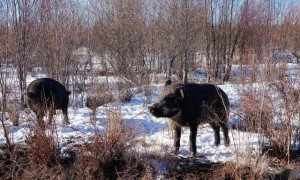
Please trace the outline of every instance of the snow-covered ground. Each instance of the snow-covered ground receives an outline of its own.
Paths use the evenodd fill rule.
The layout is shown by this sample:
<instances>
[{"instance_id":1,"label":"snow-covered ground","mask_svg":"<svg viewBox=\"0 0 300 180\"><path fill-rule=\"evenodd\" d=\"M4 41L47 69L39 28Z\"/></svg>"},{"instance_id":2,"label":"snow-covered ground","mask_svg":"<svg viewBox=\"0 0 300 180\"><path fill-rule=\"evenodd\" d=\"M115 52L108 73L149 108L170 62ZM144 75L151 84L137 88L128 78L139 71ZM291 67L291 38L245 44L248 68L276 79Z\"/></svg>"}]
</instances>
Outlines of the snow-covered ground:
<instances>
[{"instance_id":1,"label":"snow-covered ground","mask_svg":"<svg viewBox=\"0 0 300 180\"><path fill-rule=\"evenodd\" d=\"M148 113L147 106L155 102L158 95L163 88L163 84L151 85L152 90L151 103L146 105L146 98L143 93L135 94L135 97L129 103L113 103L98 107L96 111L96 121L92 124L91 117L92 111L87 108L69 107L68 112L71 125L63 125L62 121L63 115L59 109L55 116L58 141L62 149L67 148L70 144L75 143L87 142L93 139L95 128L100 131L104 131L107 121L107 112L116 107L121 108L121 115L125 122L136 130L138 140L145 142L150 145L144 146L137 143L136 149L142 152L144 151L156 153L158 152L167 153L171 150L172 144L172 133L167 119L163 118L155 118ZM257 134L241 132L234 130L230 131L231 146L224 147L223 136L221 133L221 145L217 147L213 145L214 139L213 130L207 125L203 125L198 128L197 145L197 152L205 157L209 160L215 162L224 162L236 158L240 154L235 154L244 148L249 155L257 152L258 142ZM10 120L4 120L10 129L10 136L13 143L24 143L30 128L35 125L33 120L35 116L31 110L27 110L20 112L20 126L13 126ZM220 86L228 95L231 103L234 107L238 103L239 99L240 85L226 84ZM181 146L179 154L182 156L188 156L189 150L189 129L184 127L181 140ZM230 120L234 121L238 119L233 109L230 114ZM2 126L0 136L0 144L5 143ZM36 77L28 77L28 82L30 82Z\"/></svg>"}]
</instances>

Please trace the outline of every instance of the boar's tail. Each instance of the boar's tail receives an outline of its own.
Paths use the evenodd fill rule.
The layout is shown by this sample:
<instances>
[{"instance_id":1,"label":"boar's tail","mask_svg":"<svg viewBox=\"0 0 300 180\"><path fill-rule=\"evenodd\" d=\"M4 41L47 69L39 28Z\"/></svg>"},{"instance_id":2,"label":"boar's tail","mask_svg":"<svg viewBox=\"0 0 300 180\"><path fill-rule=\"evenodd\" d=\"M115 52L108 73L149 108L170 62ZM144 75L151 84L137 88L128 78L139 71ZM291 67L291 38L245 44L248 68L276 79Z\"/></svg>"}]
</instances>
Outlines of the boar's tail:
<instances>
[{"instance_id":1,"label":"boar's tail","mask_svg":"<svg viewBox=\"0 0 300 180\"><path fill-rule=\"evenodd\" d=\"M36 98L37 96L37 94L32 92L26 92L26 95L30 98Z\"/></svg>"},{"instance_id":2,"label":"boar's tail","mask_svg":"<svg viewBox=\"0 0 300 180\"><path fill-rule=\"evenodd\" d=\"M70 91L66 91L67 95L70 95L72 93Z\"/></svg>"}]
</instances>

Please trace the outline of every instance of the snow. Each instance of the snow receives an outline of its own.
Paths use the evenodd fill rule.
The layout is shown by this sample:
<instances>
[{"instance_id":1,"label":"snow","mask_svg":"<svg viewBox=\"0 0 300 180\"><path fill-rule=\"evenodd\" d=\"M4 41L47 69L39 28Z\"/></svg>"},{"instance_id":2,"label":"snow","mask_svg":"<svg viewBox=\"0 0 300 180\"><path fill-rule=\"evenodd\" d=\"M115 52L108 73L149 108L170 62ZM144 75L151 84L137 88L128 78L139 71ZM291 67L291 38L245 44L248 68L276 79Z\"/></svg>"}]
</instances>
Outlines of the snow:
<instances>
[{"instance_id":1,"label":"snow","mask_svg":"<svg viewBox=\"0 0 300 180\"><path fill-rule=\"evenodd\" d=\"M145 142L150 145L145 147L138 143L136 148L141 152L145 151L154 153L161 152L169 153L171 149L173 141L169 123L167 119L163 118L156 118L148 113L147 106L154 103L164 84L152 85L153 94L151 97L151 103L146 105L146 98L143 93L136 94L133 100L127 103L115 103L107 104L96 109L96 119L95 123L92 123L91 118L92 111L86 107L80 108L71 106L68 110L71 125L63 125L63 116L61 111L57 110L55 117L56 132L59 143L62 149L66 148L70 142L80 143L89 141L93 139L95 128L100 131L105 131L107 112L112 108L117 106L121 108L121 115L125 122L137 131L137 139ZM223 141L223 137L221 134L221 145L217 147L213 145L214 139L213 130L207 125L203 125L198 128L197 143L197 152L205 157L209 160L215 162L225 162L236 158L237 149L249 149L249 145L254 152L257 148L258 144L257 134L244 133L233 130L230 131L231 146L225 148ZM31 127L35 125L34 120L35 116L31 110L28 109L24 112L20 112L20 125L14 127L10 121L6 118L5 122L10 128L10 137L13 143L24 143ZM240 85L226 84L219 86L228 94L230 102L234 105L238 103ZM189 155L189 129L184 127L181 139L181 145L179 155L185 157ZM5 143L2 127L1 129L0 136L0 144ZM232 120L236 119L234 112L230 112L230 119ZM30 82L36 78L28 76L28 82Z\"/></svg>"}]
</instances>

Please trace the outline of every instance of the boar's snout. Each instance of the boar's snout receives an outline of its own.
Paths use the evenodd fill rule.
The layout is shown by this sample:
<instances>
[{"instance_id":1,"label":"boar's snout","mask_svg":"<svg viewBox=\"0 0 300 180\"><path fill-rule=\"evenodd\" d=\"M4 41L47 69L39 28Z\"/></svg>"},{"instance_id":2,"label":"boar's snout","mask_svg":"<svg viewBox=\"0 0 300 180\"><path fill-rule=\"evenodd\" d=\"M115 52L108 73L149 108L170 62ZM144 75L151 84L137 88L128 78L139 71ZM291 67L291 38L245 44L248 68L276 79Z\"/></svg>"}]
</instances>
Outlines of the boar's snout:
<instances>
[{"instance_id":1,"label":"boar's snout","mask_svg":"<svg viewBox=\"0 0 300 180\"><path fill-rule=\"evenodd\" d=\"M155 110L156 112L156 107L152 106L149 106L148 109L151 114L154 114Z\"/></svg>"},{"instance_id":2,"label":"boar's snout","mask_svg":"<svg viewBox=\"0 0 300 180\"><path fill-rule=\"evenodd\" d=\"M153 115L156 116L158 116L160 113L160 109L157 104L153 104L153 105L148 107L149 112Z\"/></svg>"}]
</instances>

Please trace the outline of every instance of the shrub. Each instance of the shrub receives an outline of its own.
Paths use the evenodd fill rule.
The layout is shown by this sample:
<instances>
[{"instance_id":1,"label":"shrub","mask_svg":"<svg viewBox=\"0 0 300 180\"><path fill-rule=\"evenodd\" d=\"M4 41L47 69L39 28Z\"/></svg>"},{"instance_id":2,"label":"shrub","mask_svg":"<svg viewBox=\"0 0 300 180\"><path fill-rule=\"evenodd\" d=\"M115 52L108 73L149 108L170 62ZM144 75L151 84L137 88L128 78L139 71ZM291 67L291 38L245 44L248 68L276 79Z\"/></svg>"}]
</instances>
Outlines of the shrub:
<instances>
[{"instance_id":1,"label":"shrub","mask_svg":"<svg viewBox=\"0 0 300 180\"><path fill-rule=\"evenodd\" d=\"M119 178L124 179L138 179L142 176L144 169L140 156L134 150L136 139L135 128L124 122L121 116L121 110L118 106L107 109L107 123L106 130L102 132L96 130L93 142L86 142L77 147L77 151L67 151L74 156L70 159L62 156L56 139L55 128L51 127L41 127L32 129L28 135L26 143L27 145L26 149L22 151L22 155L17 151L9 149L3 153L4 148L1 148L0 155L0 179L66 179L66 177L73 179L115 179Z\"/></svg>"},{"instance_id":2,"label":"shrub","mask_svg":"<svg viewBox=\"0 0 300 180\"><path fill-rule=\"evenodd\" d=\"M118 94L117 92L117 97L116 97L119 102L123 102L124 103L128 102L132 100L134 96L133 90L131 89L132 85L131 83L118 82L117 84Z\"/></svg>"},{"instance_id":3,"label":"shrub","mask_svg":"<svg viewBox=\"0 0 300 180\"><path fill-rule=\"evenodd\" d=\"M273 108L272 104L271 99L266 93L259 94L259 93L252 89L248 90L247 90L242 94L241 99L241 108L243 119L243 124L239 125L240 130L248 131L266 133L271 129L275 128L273 120Z\"/></svg>"},{"instance_id":4,"label":"shrub","mask_svg":"<svg viewBox=\"0 0 300 180\"><path fill-rule=\"evenodd\" d=\"M20 177L22 177L24 170L28 165L29 158L27 155L27 149L18 145L6 146L8 145L1 145L0 148L0 179L23 179Z\"/></svg>"},{"instance_id":5,"label":"shrub","mask_svg":"<svg viewBox=\"0 0 300 180\"><path fill-rule=\"evenodd\" d=\"M125 90L123 90L119 91L118 96L118 98L117 98L119 102L125 103L131 101L133 99L134 95L132 91L133 90L127 89Z\"/></svg>"},{"instance_id":6,"label":"shrub","mask_svg":"<svg viewBox=\"0 0 300 180\"><path fill-rule=\"evenodd\" d=\"M27 140L28 152L28 156L31 162L30 164L43 165L45 165L51 167L58 164L57 160L59 155L59 152L58 145L55 139L54 134L53 132L49 134L46 133L45 129L44 129L40 127L36 127L31 133L33 134L28 135Z\"/></svg>"},{"instance_id":7,"label":"shrub","mask_svg":"<svg viewBox=\"0 0 300 180\"><path fill-rule=\"evenodd\" d=\"M88 96L86 102L86 107L87 107L93 110L97 108L98 107L103 105L114 101L114 97L112 93L108 92L103 92L105 93L97 94L93 94Z\"/></svg>"},{"instance_id":8,"label":"shrub","mask_svg":"<svg viewBox=\"0 0 300 180\"><path fill-rule=\"evenodd\" d=\"M138 156L134 155L133 148L135 141L135 132L133 128L125 124L121 116L120 108L109 108L108 110L106 131L103 134L97 131L95 133L95 138L93 142L89 143L85 143L78 156L78 162L75 168L76 178L80 179L84 178L91 179L89 178L104 179L114 179L118 178L125 179L136 179L137 177L143 169L141 162Z\"/></svg>"},{"instance_id":9,"label":"shrub","mask_svg":"<svg viewBox=\"0 0 300 180\"><path fill-rule=\"evenodd\" d=\"M18 126L19 124L19 111L21 110L21 106L19 102L16 102L18 101L14 99L14 100L9 103L7 110L9 119L12 121L13 125L14 126Z\"/></svg>"},{"instance_id":10,"label":"shrub","mask_svg":"<svg viewBox=\"0 0 300 180\"><path fill-rule=\"evenodd\" d=\"M107 84L103 83L94 83L88 96L87 95L86 103L86 107L90 108L90 109L94 110L98 107L111 102L115 101L114 95L111 92Z\"/></svg>"}]
</instances>

